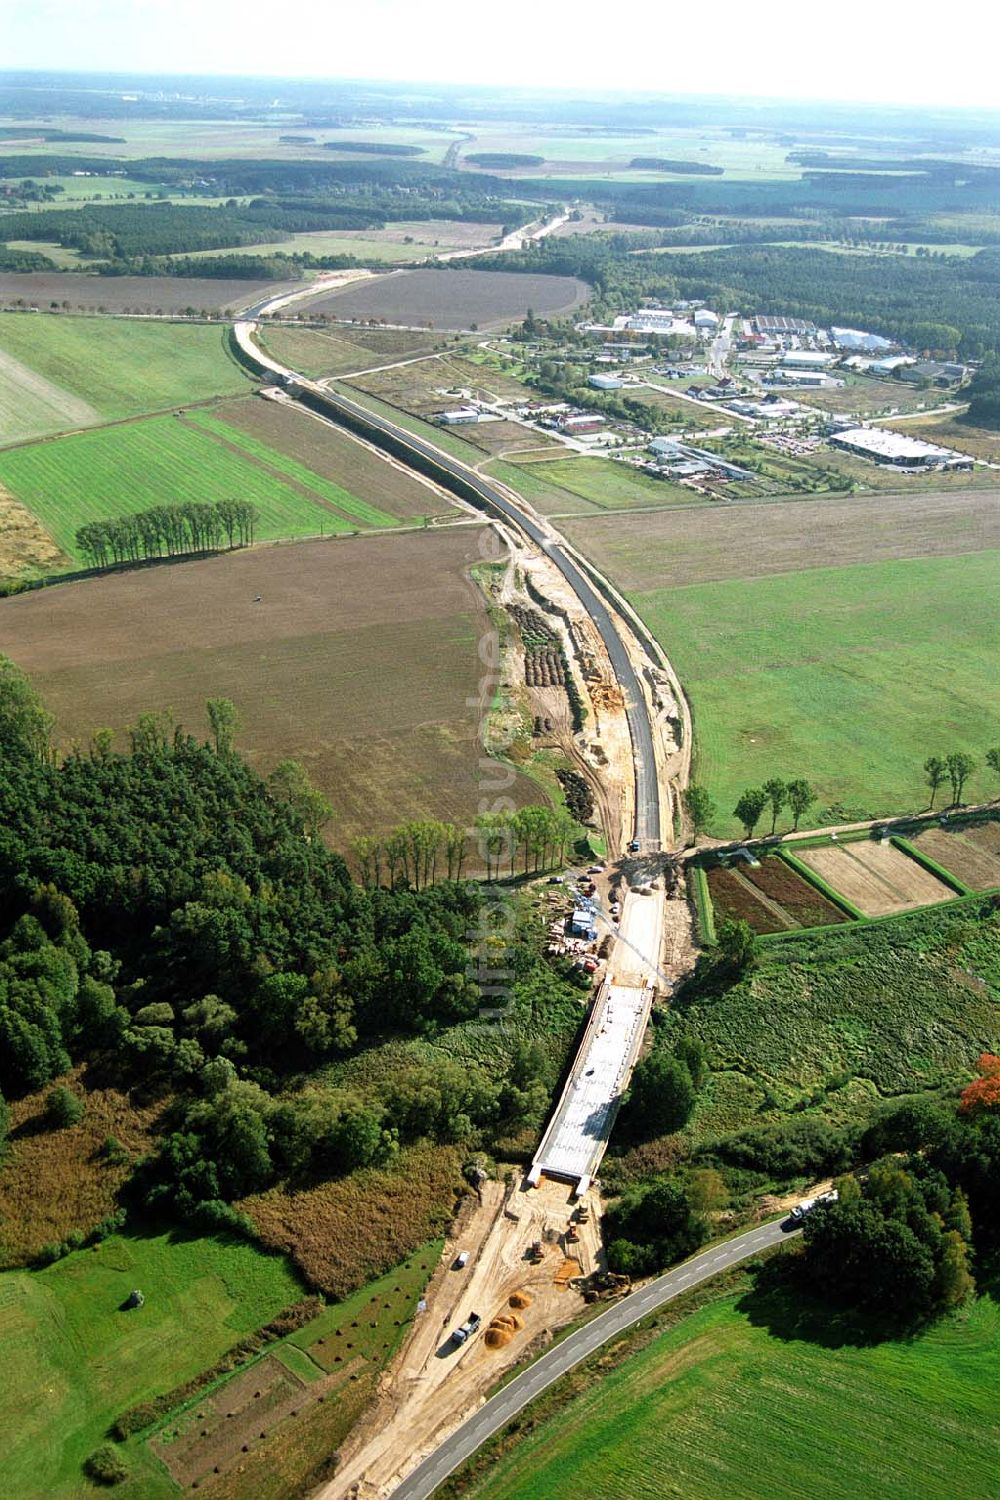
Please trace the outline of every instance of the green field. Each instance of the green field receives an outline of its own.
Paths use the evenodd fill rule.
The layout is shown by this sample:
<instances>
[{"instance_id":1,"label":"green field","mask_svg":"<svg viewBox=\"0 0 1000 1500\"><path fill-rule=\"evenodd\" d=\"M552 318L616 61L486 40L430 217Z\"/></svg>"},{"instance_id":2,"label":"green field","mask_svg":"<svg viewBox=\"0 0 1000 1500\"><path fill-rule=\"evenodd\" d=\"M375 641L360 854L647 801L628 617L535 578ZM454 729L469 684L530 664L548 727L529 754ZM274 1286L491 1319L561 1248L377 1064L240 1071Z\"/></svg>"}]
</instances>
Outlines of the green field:
<instances>
[{"instance_id":1,"label":"green field","mask_svg":"<svg viewBox=\"0 0 1000 1500\"><path fill-rule=\"evenodd\" d=\"M811 820L822 820L827 809L844 819L901 812L927 805L920 767L928 755L963 748L978 758L996 741L1000 710L998 573L1000 552L986 551L963 556L899 560L636 593L631 599L668 652L689 694L694 714L698 780L710 788L720 811L712 831L724 836L739 831L730 813L742 789L773 776L806 776L818 790L819 804ZM994 788L973 779L966 794L976 799Z\"/></svg>"},{"instance_id":2,"label":"green field","mask_svg":"<svg viewBox=\"0 0 1000 1500\"><path fill-rule=\"evenodd\" d=\"M627 465L603 458L582 456L553 460L526 466L510 465L524 474L524 494L530 498L531 488L568 492L566 510L579 514L580 507L572 503L571 496L590 502L586 509L611 510L698 503L699 498L695 492L666 480L659 480ZM543 508L559 513L558 493ZM518 481L512 477L508 480L517 489Z\"/></svg>"},{"instance_id":3,"label":"green field","mask_svg":"<svg viewBox=\"0 0 1000 1500\"><path fill-rule=\"evenodd\" d=\"M259 508L258 540L349 532L375 516L379 526L397 523L281 454L218 422L228 442L244 451L234 451L205 428L173 416L164 416L75 434L0 452L0 481L39 519L66 554L82 563L75 541L76 528L89 521L133 513L157 505L234 497L249 500ZM266 467L257 461L257 449L266 455Z\"/></svg>"},{"instance_id":4,"label":"green field","mask_svg":"<svg viewBox=\"0 0 1000 1500\"><path fill-rule=\"evenodd\" d=\"M0 1279L0 1326L3 1336L5 1377L0 1386L0 1423L5 1433L3 1468L5 1493L20 1500L66 1500L92 1492L80 1473L80 1463L102 1442L109 1423L127 1407L166 1391L210 1365L239 1339L303 1296L302 1287L283 1259L261 1254L246 1243L171 1235L113 1237L92 1250L78 1252L42 1271L5 1273ZM154 1500L177 1492L156 1463L137 1447L132 1456L142 1471L116 1491L125 1500ZM145 1292L145 1306L127 1313L118 1309L133 1287Z\"/></svg>"},{"instance_id":5,"label":"green field","mask_svg":"<svg viewBox=\"0 0 1000 1500\"><path fill-rule=\"evenodd\" d=\"M225 328L214 326L106 318L0 313L0 442L8 442L81 425L76 407L82 400L92 411L90 420L121 418L250 389L248 378L227 351ZM31 375L41 378L46 404L43 413L35 410L39 393L32 389ZM4 369L4 354L26 367L30 374ZM66 411L59 412L59 393L66 395ZM71 278L67 280L67 296L72 294Z\"/></svg>"},{"instance_id":6,"label":"green field","mask_svg":"<svg viewBox=\"0 0 1000 1500\"><path fill-rule=\"evenodd\" d=\"M996 1493L996 1456L1000 1433L1000 1305L987 1297L913 1341L829 1346L799 1336L793 1308L755 1292L746 1298L721 1300L689 1316L603 1377L595 1379L553 1419L521 1437L511 1452L495 1461L484 1479L463 1492L484 1500L560 1500L567 1494L614 1500L660 1500L667 1496L693 1500L890 1500L979 1500Z\"/></svg>"},{"instance_id":7,"label":"green field","mask_svg":"<svg viewBox=\"0 0 1000 1500\"><path fill-rule=\"evenodd\" d=\"M397 524L397 518L359 498L333 481L319 476L304 464L204 410L190 412L187 420L204 431L220 438L226 443L238 448L252 459L311 491L336 507L348 517L371 527L393 526Z\"/></svg>"}]
</instances>

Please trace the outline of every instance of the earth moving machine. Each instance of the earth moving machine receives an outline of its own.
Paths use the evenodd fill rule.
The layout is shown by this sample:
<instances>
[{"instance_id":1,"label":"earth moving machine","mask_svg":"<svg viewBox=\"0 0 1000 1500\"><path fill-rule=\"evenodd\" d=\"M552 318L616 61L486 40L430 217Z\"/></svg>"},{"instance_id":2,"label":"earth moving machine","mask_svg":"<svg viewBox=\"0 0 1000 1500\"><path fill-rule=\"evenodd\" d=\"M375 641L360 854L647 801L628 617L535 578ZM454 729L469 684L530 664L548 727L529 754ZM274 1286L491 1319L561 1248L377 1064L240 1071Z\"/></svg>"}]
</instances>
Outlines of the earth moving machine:
<instances>
[{"instance_id":1,"label":"earth moving machine","mask_svg":"<svg viewBox=\"0 0 1000 1500\"><path fill-rule=\"evenodd\" d=\"M543 1259L545 1251L543 1242L540 1240L535 1240L530 1247L528 1257L532 1262L537 1263Z\"/></svg>"},{"instance_id":2,"label":"earth moving machine","mask_svg":"<svg viewBox=\"0 0 1000 1500\"><path fill-rule=\"evenodd\" d=\"M482 1322L481 1315L473 1311L463 1324L454 1330L452 1337L454 1342L459 1345L463 1344L479 1330Z\"/></svg>"}]
</instances>

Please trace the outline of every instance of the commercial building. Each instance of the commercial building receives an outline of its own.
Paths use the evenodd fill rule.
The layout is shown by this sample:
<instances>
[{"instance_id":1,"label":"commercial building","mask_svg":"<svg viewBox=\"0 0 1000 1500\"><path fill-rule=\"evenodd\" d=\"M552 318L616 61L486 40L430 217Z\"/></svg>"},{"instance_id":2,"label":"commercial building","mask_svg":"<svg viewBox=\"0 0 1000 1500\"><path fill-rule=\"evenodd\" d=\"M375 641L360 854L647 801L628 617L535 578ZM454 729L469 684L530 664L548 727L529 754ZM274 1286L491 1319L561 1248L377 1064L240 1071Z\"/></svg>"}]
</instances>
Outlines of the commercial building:
<instances>
[{"instance_id":1,"label":"commercial building","mask_svg":"<svg viewBox=\"0 0 1000 1500\"><path fill-rule=\"evenodd\" d=\"M607 391L621 389L626 383L621 377L608 374L591 374L588 379L588 384L597 389Z\"/></svg>"},{"instance_id":2,"label":"commercial building","mask_svg":"<svg viewBox=\"0 0 1000 1500\"><path fill-rule=\"evenodd\" d=\"M693 320L696 329L712 330L718 327L720 320L718 314L706 308L702 308L695 312Z\"/></svg>"},{"instance_id":3,"label":"commercial building","mask_svg":"<svg viewBox=\"0 0 1000 1500\"><path fill-rule=\"evenodd\" d=\"M851 428L830 436L830 445L879 464L913 470L932 468L957 469L973 469L973 461L970 457L922 440L879 428Z\"/></svg>"}]
</instances>

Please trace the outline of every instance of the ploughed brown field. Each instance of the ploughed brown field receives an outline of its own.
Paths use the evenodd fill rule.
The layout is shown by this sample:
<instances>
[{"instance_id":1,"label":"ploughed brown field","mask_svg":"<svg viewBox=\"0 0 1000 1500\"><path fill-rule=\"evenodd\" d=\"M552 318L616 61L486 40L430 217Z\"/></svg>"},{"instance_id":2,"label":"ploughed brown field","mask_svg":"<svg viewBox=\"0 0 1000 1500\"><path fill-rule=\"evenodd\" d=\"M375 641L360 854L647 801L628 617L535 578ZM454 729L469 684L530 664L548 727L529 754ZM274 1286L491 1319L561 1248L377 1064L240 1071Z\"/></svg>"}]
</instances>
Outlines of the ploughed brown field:
<instances>
[{"instance_id":1,"label":"ploughed brown field","mask_svg":"<svg viewBox=\"0 0 1000 1500\"><path fill-rule=\"evenodd\" d=\"M618 586L635 591L897 559L978 552L1000 546L1000 506L997 493L985 490L945 493L925 492L902 496L862 496L724 507L708 505L652 512L566 520L564 530L599 566L611 568Z\"/></svg>"},{"instance_id":2,"label":"ploughed brown field","mask_svg":"<svg viewBox=\"0 0 1000 1500\"><path fill-rule=\"evenodd\" d=\"M860 841L802 850L799 857L866 916L888 915L952 899L956 892L889 842Z\"/></svg>"},{"instance_id":3,"label":"ploughed brown field","mask_svg":"<svg viewBox=\"0 0 1000 1500\"><path fill-rule=\"evenodd\" d=\"M849 920L846 914L824 896L777 856L770 856L755 867L743 864L732 868L715 867L707 872L708 885L719 921L745 919L753 930L760 934L805 927L837 924Z\"/></svg>"},{"instance_id":4,"label":"ploughed brown field","mask_svg":"<svg viewBox=\"0 0 1000 1500\"><path fill-rule=\"evenodd\" d=\"M587 284L575 278L555 275L443 269L402 271L350 283L339 291L309 301L309 314L324 313L340 319L379 319L389 323L466 330L475 324L482 328L522 320L531 308L538 316L564 315L587 300L591 292Z\"/></svg>"},{"instance_id":5,"label":"ploughed brown field","mask_svg":"<svg viewBox=\"0 0 1000 1500\"><path fill-rule=\"evenodd\" d=\"M1000 823L991 823L955 830L935 828L920 833L914 842L922 851L973 890L987 890L1000 886Z\"/></svg>"},{"instance_id":6,"label":"ploughed brown field","mask_svg":"<svg viewBox=\"0 0 1000 1500\"><path fill-rule=\"evenodd\" d=\"M105 277L76 273L30 272L26 273L0 272L0 306L12 307L20 302L46 310L55 302L61 307L64 301L69 304L67 311L104 309L113 312L176 313L191 308L198 311L220 312L250 302L263 293L273 291L275 295L295 284L270 281L204 278L160 277Z\"/></svg>"},{"instance_id":7,"label":"ploughed brown field","mask_svg":"<svg viewBox=\"0 0 1000 1500\"><path fill-rule=\"evenodd\" d=\"M143 712L169 708L191 733L207 735L204 701L217 696L232 698L242 717L236 744L264 774L285 757L299 758L336 809L328 840L344 851L357 834L383 832L406 818L429 816L468 821L479 808L483 773L494 787L502 767L480 768L478 702L494 691L476 651L489 623L481 597L468 575L483 531L482 527L268 546L201 560L157 566L64 585L0 601L0 649L29 673L54 716L58 744L86 743L96 729L108 725L120 733ZM504 793L520 803L538 800L534 784L519 775Z\"/></svg>"}]
</instances>

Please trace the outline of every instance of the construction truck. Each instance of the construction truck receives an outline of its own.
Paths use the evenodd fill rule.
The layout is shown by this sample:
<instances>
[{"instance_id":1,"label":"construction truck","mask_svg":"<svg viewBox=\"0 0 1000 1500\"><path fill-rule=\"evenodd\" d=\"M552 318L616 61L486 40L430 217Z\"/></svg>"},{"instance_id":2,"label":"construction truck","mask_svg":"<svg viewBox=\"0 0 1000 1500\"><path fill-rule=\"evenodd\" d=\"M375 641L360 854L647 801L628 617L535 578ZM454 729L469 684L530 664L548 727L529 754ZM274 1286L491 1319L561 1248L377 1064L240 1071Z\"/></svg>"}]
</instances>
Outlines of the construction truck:
<instances>
[{"instance_id":1,"label":"construction truck","mask_svg":"<svg viewBox=\"0 0 1000 1500\"><path fill-rule=\"evenodd\" d=\"M540 1262L544 1257L544 1245L542 1240L535 1240L531 1245L528 1252L528 1259L536 1263Z\"/></svg>"},{"instance_id":2,"label":"construction truck","mask_svg":"<svg viewBox=\"0 0 1000 1500\"><path fill-rule=\"evenodd\" d=\"M452 1337L456 1344L462 1345L480 1329L482 1319L480 1314L472 1312L463 1324L454 1330Z\"/></svg>"}]
</instances>

